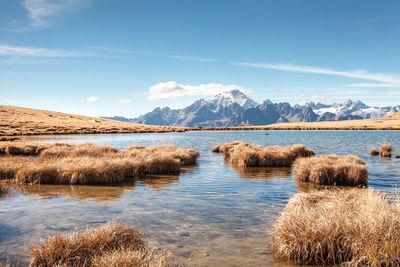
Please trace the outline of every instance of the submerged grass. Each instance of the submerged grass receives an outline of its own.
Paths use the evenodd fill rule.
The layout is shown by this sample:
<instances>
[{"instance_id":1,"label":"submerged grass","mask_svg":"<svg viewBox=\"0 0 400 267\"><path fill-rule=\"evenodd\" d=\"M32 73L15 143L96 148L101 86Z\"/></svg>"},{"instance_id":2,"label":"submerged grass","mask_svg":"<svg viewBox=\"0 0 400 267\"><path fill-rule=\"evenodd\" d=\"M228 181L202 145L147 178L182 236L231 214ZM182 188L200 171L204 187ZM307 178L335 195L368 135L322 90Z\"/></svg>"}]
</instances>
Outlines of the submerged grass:
<instances>
[{"instance_id":1,"label":"submerged grass","mask_svg":"<svg viewBox=\"0 0 400 267\"><path fill-rule=\"evenodd\" d=\"M391 157L392 155L392 146L389 144L383 144L380 148L380 153L381 157Z\"/></svg>"},{"instance_id":2,"label":"submerged grass","mask_svg":"<svg viewBox=\"0 0 400 267\"><path fill-rule=\"evenodd\" d=\"M379 155L379 150L375 149L376 148L371 148L370 153L370 155L375 156Z\"/></svg>"},{"instance_id":3,"label":"submerged grass","mask_svg":"<svg viewBox=\"0 0 400 267\"><path fill-rule=\"evenodd\" d=\"M169 254L165 252L155 253L147 242L143 241L143 236L133 228L114 222L105 225L99 228L92 227L82 232L74 232L64 235L57 234L32 247L32 256L30 266L166 266L170 258Z\"/></svg>"},{"instance_id":4,"label":"submerged grass","mask_svg":"<svg viewBox=\"0 0 400 267\"><path fill-rule=\"evenodd\" d=\"M386 195L369 189L352 188L347 190L321 191L314 191L310 193L299 193L293 196L274 225L273 234L273 247L275 259L288 260L299 264L330 265L347 263L352 266L400 266L400 205L389 201Z\"/></svg>"},{"instance_id":5,"label":"submerged grass","mask_svg":"<svg viewBox=\"0 0 400 267\"><path fill-rule=\"evenodd\" d=\"M366 187L368 180L368 174L366 165L360 158L353 155L344 156L332 155L325 155L320 157L300 158L295 161L293 165L296 180L303 182L309 182L321 185L355 186L361 185Z\"/></svg>"},{"instance_id":6,"label":"submerged grass","mask_svg":"<svg viewBox=\"0 0 400 267\"><path fill-rule=\"evenodd\" d=\"M110 146L96 146L92 144L75 145L67 144L55 144L41 152L38 158L14 157L7 156L0 159L0 178L7 179L15 178L18 182L23 182L39 184L113 184L122 182L126 178L138 177L155 174L176 174L180 172L183 166L196 164L199 153L189 149L180 149L172 146L132 147L122 151Z\"/></svg>"},{"instance_id":7,"label":"submerged grass","mask_svg":"<svg viewBox=\"0 0 400 267\"><path fill-rule=\"evenodd\" d=\"M7 181L0 181L0 199L8 196L8 197L12 195L12 192L10 183Z\"/></svg>"},{"instance_id":8,"label":"submerged grass","mask_svg":"<svg viewBox=\"0 0 400 267\"><path fill-rule=\"evenodd\" d=\"M224 154L225 160L229 161L230 163L239 167L290 167L297 158L314 156L315 152L311 149L307 148L303 145L283 146L273 146L267 147L256 145L251 145L245 142L235 141L234 142L228 143L222 145L216 146L212 149L212 152Z\"/></svg>"}]
</instances>

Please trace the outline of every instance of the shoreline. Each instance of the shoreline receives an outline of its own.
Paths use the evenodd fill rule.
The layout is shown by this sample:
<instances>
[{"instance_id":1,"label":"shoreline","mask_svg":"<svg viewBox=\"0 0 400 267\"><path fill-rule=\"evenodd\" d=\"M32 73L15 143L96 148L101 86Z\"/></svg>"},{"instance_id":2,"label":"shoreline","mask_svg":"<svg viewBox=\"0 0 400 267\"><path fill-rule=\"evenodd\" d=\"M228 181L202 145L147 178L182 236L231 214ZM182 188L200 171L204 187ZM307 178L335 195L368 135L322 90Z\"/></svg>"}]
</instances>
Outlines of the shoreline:
<instances>
[{"instance_id":1,"label":"shoreline","mask_svg":"<svg viewBox=\"0 0 400 267\"><path fill-rule=\"evenodd\" d=\"M95 134L112 134L135 133L160 133L175 132L198 131L237 131L260 130L359 130L400 130L400 112L378 119L352 120L344 121L305 122L283 123L277 123L268 125L256 126L203 127L160 126L156 125L147 125L79 115L11 106L0 105L0 113L1 117L0 130L0 137L11 136L68 135Z\"/></svg>"}]
</instances>

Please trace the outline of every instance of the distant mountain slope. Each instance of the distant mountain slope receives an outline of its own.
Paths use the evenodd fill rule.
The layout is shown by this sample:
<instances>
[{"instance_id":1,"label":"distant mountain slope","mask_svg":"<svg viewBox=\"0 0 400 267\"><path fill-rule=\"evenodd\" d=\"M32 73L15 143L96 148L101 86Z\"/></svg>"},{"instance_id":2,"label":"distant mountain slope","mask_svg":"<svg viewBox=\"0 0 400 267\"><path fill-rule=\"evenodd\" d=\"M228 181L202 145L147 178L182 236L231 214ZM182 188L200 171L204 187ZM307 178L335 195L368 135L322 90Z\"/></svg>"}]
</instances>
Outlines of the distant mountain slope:
<instances>
[{"instance_id":1,"label":"distant mountain slope","mask_svg":"<svg viewBox=\"0 0 400 267\"><path fill-rule=\"evenodd\" d=\"M247 96L242 92L238 90L234 90L223 94L219 94L208 100L201 99L196 101L192 104L185 108L173 110L167 107L163 108L157 108L150 112L137 118L129 119L122 117L113 117L109 119L133 122L151 125L164 125L194 127L217 127L253 125L265 125L282 122L302 122L333 121L367 119L371 119L380 118L400 111L400 105L392 107L371 107L366 105L360 101L353 101L349 100L343 103L337 103L329 105L315 102L311 102L301 105L297 104L293 106L286 102L280 103L272 103L269 99L259 104Z\"/></svg>"},{"instance_id":2,"label":"distant mountain slope","mask_svg":"<svg viewBox=\"0 0 400 267\"><path fill-rule=\"evenodd\" d=\"M180 127L160 126L154 126L131 123L101 118L93 117L50 111L11 106L0 105L0 116L1 120L0 129L0 136L15 135L70 134L82 134L105 133L124 133L147 132L161 132L184 131L186 130Z\"/></svg>"}]
</instances>

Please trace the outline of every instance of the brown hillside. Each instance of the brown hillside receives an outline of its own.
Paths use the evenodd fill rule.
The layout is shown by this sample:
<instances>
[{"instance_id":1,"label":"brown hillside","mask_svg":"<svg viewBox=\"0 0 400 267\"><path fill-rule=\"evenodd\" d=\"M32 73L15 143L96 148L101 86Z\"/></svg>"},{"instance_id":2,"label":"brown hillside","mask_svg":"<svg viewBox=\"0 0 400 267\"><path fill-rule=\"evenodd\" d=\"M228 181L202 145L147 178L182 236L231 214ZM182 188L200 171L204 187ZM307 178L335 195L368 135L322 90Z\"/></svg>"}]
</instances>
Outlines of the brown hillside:
<instances>
[{"instance_id":1,"label":"brown hillside","mask_svg":"<svg viewBox=\"0 0 400 267\"><path fill-rule=\"evenodd\" d=\"M385 117L382 119L387 119L391 120L389 119L396 120L400 120L400 112L399 112L392 114Z\"/></svg>"},{"instance_id":2,"label":"brown hillside","mask_svg":"<svg viewBox=\"0 0 400 267\"><path fill-rule=\"evenodd\" d=\"M71 114L42 110L11 106L0 105L0 136L19 135L63 134L81 134L104 133L134 133L157 132L168 132L185 131L186 128L182 127L158 126L153 126L123 122L112 120Z\"/></svg>"}]
</instances>

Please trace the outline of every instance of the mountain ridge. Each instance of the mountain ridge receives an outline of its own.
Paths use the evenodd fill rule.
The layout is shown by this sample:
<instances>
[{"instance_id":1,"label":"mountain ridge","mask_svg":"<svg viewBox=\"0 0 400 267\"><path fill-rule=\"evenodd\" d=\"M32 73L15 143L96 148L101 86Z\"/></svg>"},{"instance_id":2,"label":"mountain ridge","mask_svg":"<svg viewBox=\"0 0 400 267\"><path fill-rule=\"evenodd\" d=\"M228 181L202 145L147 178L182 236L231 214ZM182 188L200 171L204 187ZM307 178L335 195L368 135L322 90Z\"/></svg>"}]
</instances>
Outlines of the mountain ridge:
<instances>
[{"instance_id":1,"label":"mountain ridge","mask_svg":"<svg viewBox=\"0 0 400 267\"><path fill-rule=\"evenodd\" d=\"M118 116L105 118L128 122L132 122L150 125L181 126L190 127L209 127L248 126L266 125L283 122L312 122L352 120L381 118L395 113L400 111L400 106L375 107L369 106L360 101L356 101L348 100L342 103L326 104L315 102L291 105L287 102L273 103L269 98L260 103L257 102L245 95L242 91L237 90L233 90L222 94L218 94L208 100L200 99L195 101L190 105L182 109L172 109L168 107L161 108L159 107L150 112L136 118L131 119Z\"/></svg>"}]
</instances>

